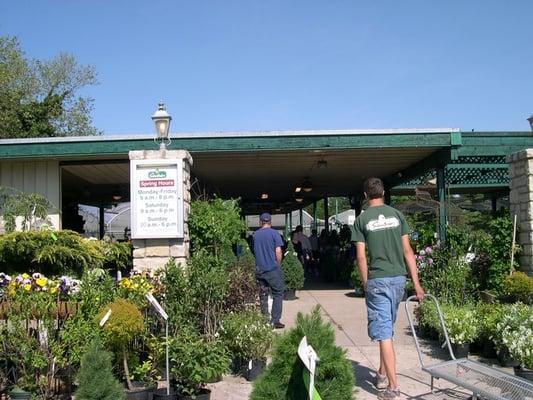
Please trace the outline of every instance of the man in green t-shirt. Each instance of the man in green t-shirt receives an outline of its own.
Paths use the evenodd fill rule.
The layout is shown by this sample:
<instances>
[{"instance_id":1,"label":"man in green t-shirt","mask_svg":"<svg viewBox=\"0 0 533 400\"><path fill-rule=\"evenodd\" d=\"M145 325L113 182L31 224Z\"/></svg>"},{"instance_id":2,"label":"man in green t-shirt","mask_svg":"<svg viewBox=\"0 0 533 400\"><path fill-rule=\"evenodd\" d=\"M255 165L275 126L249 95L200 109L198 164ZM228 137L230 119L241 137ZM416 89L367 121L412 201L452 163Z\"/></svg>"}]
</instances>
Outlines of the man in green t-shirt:
<instances>
[{"instance_id":1,"label":"man in green t-shirt","mask_svg":"<svg viewBox=\"0 0 533 400\"><path fill-rule=\"evenodd\" d=\"M397 400L401 396L396 375L396 359L393 344L393 328L399 304L403 296L408 269L418 300L423 299L424 293L418 279L415 257L409 241L409 227L402 213L383 203L384 187L381 179L372 177L367 179L364 184L364 193L368 203L368 208L358 216L354 224L354 239L357 249L357 261L360 277L365 289L368 323L368 333L371 340L379 342L380 356L380 366L376 376L376 387L381 390L378 394L378 400ZM369 263L365 254L368 249Z\"/></svg>"}]
</instances>

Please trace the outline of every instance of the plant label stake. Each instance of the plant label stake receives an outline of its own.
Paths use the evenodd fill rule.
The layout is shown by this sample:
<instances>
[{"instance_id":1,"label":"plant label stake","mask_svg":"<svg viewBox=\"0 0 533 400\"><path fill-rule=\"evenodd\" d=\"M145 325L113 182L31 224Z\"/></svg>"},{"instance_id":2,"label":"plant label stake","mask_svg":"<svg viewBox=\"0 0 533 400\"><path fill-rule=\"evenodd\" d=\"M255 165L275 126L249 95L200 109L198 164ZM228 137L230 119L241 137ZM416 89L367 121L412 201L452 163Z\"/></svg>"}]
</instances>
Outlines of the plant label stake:
<instances>
[{"instance_id":1,"label":"plant label stake","mask_svg":"<svg viewBox=\"0 0 533 400\"><path fill-rule=\"evenodd\" d=\"M148 301L154 308L157 312L163 319L165 322L165 337L166 357L165 355L166 363L166 382L167 386L166 389L167 395L170 395L170 390L169 367L169 355L168 332L168 315L162 307L154 296L149 292L144 295Z\"/></svg>"},{"instance_id":2,"label":"plant label stake","mask_svg":"<svg viewBox=\"0 0 533 400\"><path fill-rule=\"evenodd\" d=\"M318 392L314 387L314 383L316 363L319 359L317 355L312 346L308 345L307 342L306 336L304 336L301 341L298 348L298 354L303 363L307 370L303 370L303 377L305 386L308 387L309 400L322 400Z\"/></svg>"},{"instance_id":3,"label":"plant label stake","mask_svg":"<svg viewBox=\"0 0 533 400\"><path fill-rule=\"evenodd\" d=\"M110 316L112 312L112 311L110 308L105 315L102 318L99 323L99 326L102 327L103 327L105 323L106 323Z\"/></svg>"}]
</instances>

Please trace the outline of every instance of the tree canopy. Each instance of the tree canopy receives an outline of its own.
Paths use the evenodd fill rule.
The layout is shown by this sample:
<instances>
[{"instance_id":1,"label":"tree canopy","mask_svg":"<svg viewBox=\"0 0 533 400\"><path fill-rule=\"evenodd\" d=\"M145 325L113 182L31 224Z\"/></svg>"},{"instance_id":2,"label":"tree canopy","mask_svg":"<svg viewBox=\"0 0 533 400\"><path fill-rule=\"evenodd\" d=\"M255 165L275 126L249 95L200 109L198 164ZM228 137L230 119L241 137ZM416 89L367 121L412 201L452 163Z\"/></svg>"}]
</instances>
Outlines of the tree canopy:
<instances>
[{"instance_id":1,"label":"tree canopy","mask_svg":"<svg viewBox=\"0 0 533 400\"><path fill-rule=\"evenodd\" d=\"M60 136L79 136L100 134L98 130L91 125L91 113L93 106L93 99L79 94L80 89L97 83L95 69L91 66L79 65L72 54L61 53L49 60L40 60L27 58L16 37L0 36L0 138L26 138Z\"/></svg>"}]
</instances>

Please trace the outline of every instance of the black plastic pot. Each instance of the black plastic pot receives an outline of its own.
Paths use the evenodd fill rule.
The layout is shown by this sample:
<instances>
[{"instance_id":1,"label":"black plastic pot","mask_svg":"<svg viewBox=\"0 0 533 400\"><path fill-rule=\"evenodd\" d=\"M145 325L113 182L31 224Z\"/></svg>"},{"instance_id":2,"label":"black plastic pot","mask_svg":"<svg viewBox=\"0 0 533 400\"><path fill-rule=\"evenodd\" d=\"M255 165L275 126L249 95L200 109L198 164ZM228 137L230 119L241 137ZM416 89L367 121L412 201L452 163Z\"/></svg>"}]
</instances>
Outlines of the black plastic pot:
<instances>
[{"instance_id":1,"label":"black plastic pot","mask_svg":"<svg viewBox=\"0 0 533 400\"><path fill-rule=\"evenodd\" d=\"M177 397L178 400L210 400L210 396L211 392L210 390L206 388L202 388L199 394L194 397L193 396L185 395L178 394Z\"/></svg>"},{"instance_id":2,"label":"black plastic pot","mask_svg":"<svg viewBox=\"0 0 533 400\"><path fill-rule=\"evenodd\" d=\"M515 366L514 369L514 374L519 377L523 378L529 381L533 381L533 369L531 369L521 366Z\"/></svg>"},{"instance_id":3,"label":"black plastic pot","mask_svg":"<svg viewBox=\"0 0 533 400\"><path fill-rule=\"evenodd\" d=\"M513 359L511 357L507 348L503 348L498 350L497 351L497 359L501 366L506 367L516 367L520 365L520 363Z\"/></svg>"},{"instance_id":4,"label":"black plastic pot","mask_svg":"<svg viewBox=\"0 0 533 400\"><path fill-rule=\"evenodd\" d=\"M170 389L169 394L167 394L167 389L165 388L159 388L161 389L156 389L153 394L153 400L177 400L178 396L173 388Z\"/></svg>"},{"instance_id":5,"label":"black plastic pot","mask_svg":"<svg viewBox=\"0 0 533 400\"><path fill-rule=\"evenodd\" d=\"M251 364L250 366L250 362L246 363L246 369L244 375L245 379L248 381L252 381L256 379L264 370L266 366L266 359L253 359L255 360L251 360Z\"/></svg>"},{"instance_id":6,"label":"black plastic pot","mask_svg":"<svg viewBox=\"0 0 533 400\"><path fill-rule=\"evenodd\" d=\"M452 343L451 346L456 359L462 358L466 358L468 356L469 352L470 345L468 343L462 344L456 344Z\"/></svg>"},{"instance_id":7,"label":"black plastic pot","mask_svg":"<svg viewBox=\"0 0 533 400\"><path fill-rule=\"evenodd\" d=\"M153 400L153 394L156 388L154 384L149 385L145 383L133 381L132 383L133 389L125 391L127 400Z\"/></svg>"}]
</instances>

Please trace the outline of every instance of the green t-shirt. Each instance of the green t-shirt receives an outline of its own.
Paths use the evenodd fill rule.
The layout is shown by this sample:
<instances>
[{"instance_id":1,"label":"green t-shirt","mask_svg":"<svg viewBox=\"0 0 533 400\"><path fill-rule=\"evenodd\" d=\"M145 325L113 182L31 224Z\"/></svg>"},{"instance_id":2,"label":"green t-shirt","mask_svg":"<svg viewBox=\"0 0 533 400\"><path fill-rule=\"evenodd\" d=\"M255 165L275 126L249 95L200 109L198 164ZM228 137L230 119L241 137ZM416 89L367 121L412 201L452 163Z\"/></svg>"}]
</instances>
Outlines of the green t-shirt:
<instances>
[{"instance_id":1,"label":"green t-shirt","mask_svg":"<svg viewBox=\"0 0 533 400\"><path fill-rule=\"evenodd\" d=\"M388 205L370 206L359 215L354 224L354 230L353 241L366 243L369 256L369 279L406 275L406 268L404 259L402 241L401 236L409 234L409 227L402 213Z\"/></svg>"}]
</instances>

